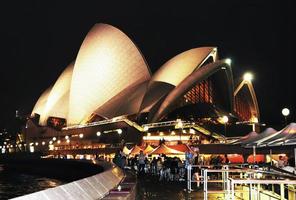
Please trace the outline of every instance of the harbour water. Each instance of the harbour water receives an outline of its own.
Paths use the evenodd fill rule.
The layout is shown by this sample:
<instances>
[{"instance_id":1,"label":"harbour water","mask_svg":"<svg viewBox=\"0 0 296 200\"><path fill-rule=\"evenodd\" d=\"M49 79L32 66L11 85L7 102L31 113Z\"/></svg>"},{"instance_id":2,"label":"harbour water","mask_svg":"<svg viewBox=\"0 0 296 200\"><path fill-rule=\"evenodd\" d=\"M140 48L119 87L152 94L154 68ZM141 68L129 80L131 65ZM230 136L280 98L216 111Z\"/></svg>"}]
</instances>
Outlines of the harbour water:
<instances>
[{"instance_id":1,"label":"harbour water","mask_svg":"<svg viewBox=\"0 0 296 200\"><path fill-rule=\"evenodd\" d=\"M12 198L16 197L35 192L49 188L55 187L65 183L65 182L58 180L44 177L40 176L25 174L10 170L6 170L1 164L0 167L0 200L3 200Z\"/></svg>"}]
</instances>

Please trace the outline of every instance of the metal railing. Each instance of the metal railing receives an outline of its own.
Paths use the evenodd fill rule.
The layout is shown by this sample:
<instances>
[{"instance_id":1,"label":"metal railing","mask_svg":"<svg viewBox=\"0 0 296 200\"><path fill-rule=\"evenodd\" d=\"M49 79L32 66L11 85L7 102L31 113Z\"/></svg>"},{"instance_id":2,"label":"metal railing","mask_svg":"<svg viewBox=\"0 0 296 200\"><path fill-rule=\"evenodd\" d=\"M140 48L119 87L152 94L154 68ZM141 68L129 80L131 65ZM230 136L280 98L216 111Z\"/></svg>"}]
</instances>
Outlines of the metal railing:
<instances>
[{"instance_id":1,"label":"metal railing","mask_svg":"<svg viewBox=\"0 0 296 200\"><path fill-rule=\"evenodd\" d=\"M234 195L235 191L240 193L244 193L248 192L251 200L254 196L254 192L253 185L257 184L256 191L257 200L259 200L260 191L260 184L281 184L281 194L279 199L283 199L284 193L284 189L283 185L286 184L292 185L296 184L296 180L288 179L280 179L270 178L266 179L269 176L272 176L277 178L284 177L282 173L260 170L248 168L241 168L245 165L236 166L240 168L232 168L228 165L218 166L222 169L214 169L208 168L214 166L191 165L187 165L187 188L188 192L192 192L192 183L197 183L197 187L201 185L199 184L203 184L203 188L204 200L208 199L208 193L217 193L224 194L224 199L230 199L234 200L235 196ZM209 190L208 183L221 183L221 190ZM239 184L244 184L249 186L249 190L240 190L235 189L235 185ZM222 174L216 179L209 179L209 173ZM192 173L192 169L199 168L201 173L199 176L198 172ZM196 180L192 180L192 175L196 176ZM265 179L260 179L260 178L264 177ZM295 178L294 176L290 178ZM295 191L293 191L295 195Z\"/></svg>"}]
</instances>

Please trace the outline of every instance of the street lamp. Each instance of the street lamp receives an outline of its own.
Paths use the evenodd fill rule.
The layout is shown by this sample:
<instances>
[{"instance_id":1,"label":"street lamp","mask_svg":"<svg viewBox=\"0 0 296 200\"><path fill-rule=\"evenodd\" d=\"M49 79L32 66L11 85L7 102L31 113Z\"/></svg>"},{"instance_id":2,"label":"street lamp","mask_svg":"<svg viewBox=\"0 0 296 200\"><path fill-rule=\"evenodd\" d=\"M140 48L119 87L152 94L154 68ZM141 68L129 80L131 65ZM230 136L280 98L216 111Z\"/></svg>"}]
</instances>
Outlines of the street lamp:
<instances>
[{"instance_id":1,"label":"street lamp","mask_svg":"<svg viewBox=\"0 0 296 200\"><path fill-rule=\"evenodd\" d=\"M252 74L248 72L246 73L245 73L243 77L244 81L251 82L253 78L253 74Z\"/></svg>"},{"instance_id":2,"label":"street lamp","mask_svg":"<svg viewBox=\"0 0 296 200\"><path fill-rule=\"evenodd\" d=\"M282 113L285 118L285 125L287 125L287 117L290 113L290 110L287 108L283 108L282 111Z\"/></svg>"},{"instance_id":3,"label":"street lamp","mask_svg":"<svg viewBox=\"0 0 296 200\"><path fill-rule=\"evenodd\" d=\"M229 118L225 115L222 117L222 121L224 125L224 134L226 137L226 126L229 120Z\"/></svg>"}]
</instances>

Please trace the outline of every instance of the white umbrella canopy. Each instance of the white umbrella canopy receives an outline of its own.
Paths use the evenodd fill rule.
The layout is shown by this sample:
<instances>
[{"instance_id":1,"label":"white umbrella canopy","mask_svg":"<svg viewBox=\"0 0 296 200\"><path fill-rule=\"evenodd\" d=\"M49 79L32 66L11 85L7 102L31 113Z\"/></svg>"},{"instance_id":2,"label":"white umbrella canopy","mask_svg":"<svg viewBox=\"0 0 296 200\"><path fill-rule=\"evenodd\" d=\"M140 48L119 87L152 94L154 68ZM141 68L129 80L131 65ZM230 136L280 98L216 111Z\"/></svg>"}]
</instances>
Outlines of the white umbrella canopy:
<instances>
[{"instance_id":1,"label":"white umbrella canopy","mask_svg":"<svg viewBox=\"0 0 296 200\"><path fill-rule=\"evenodd\" d=\"M238 140L232 143L233 144L244 144L248 143L248 141L252 140L254 138L259 134L253 131L251 132L246 135L242 137Z\"/></svg>"},{"instance_id":2,"label":"white umbrella canopy","mask_svg":"<svg viewBox=\"0 0 296 200\"><path fill-rule=\"evenodd\" d=\"M246 147L257 146L259 144L265 139L270 137L277 132L276 130L270 127L268 128L267 128L262 132L260 133L255 137L251 139L246 143L245 142Z\"/></svg>"},{"instance_id":3,"label":"white umbrella canopy","mask_svg":"<svg viewBox=\"0 0 296 200\"><path fill-rule=\"evenodd\" d=\"M263 140L260 144L260 146L277 146L285 144L285 142L291 141L295 139L296 139L296 123L291 123L288 125L280 131L274 134L270 137L265 140Z\"/></svg>"}]
</instances>

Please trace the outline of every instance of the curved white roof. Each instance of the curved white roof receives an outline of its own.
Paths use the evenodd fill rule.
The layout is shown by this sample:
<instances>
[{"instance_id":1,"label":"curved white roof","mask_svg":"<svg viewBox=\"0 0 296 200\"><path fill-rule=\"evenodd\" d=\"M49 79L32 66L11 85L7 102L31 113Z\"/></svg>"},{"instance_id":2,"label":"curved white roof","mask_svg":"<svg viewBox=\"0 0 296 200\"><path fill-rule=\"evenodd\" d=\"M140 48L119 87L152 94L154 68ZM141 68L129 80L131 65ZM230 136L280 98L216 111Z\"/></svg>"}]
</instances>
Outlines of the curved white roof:
<instances>
[{"instance_id":1,"label":"curved white roof","mask_svg":"<svg viewBox=\"0 0 296 200\"><path fill-rule=\"evenodd\" d=\"M78 124L91 115L94 111L120 92L126 88L150 79L150 73L145 60L136 46L123 32L112 26L105 24L96 24L90 31L86 37L79 51L74 67L70 92L70 96L68 120L68 125L74 124Z\"/></svg>"},{"instance_id":2,"label":"curved white roof","mask_svg":"<svg viewBox=\"0 0 296 200\"><path fill-rule=\"evenodd\" d=\"M40 124L42 125L46 125L46 120L47 122L48 117L52 117L67 118L69 105L69 91L71 84L72 75L73 71L74 63L73 61L72 63L68 65L66 69L64 70L55 83L48 97L42 114L40 118Z\"/></svg>"},{"instance_id":3,"label":"curved white roof","mask_svg":"<svg viewBox=\"0 0 296 200\"><path fill-rule=\"evenodd\" d=\"M202 47L200 48L195 48L184 52L179 54L168 61L155 73L151 79L150 83L158 81L161 82L165 82L173 85L176 86L182 81L196 69L202 65L204 61L206 61L208 57L213 56L213 59L215 62L216 58L217 51L215 47Z\"/></svg>"},{"instance_id":4,"label":"curved white roof","mask_svg":"<svg viewBox=\"0 0 296 200\"><path fill-rule=\"evenodd\" d=\"M40 115L40 119L42 115L47 101L49 95L52 88L53 87L50 87L44 91L39 98L35 105L31 114L32 117L35 113L36 113Z\"/></svg>"}]
</instances>

